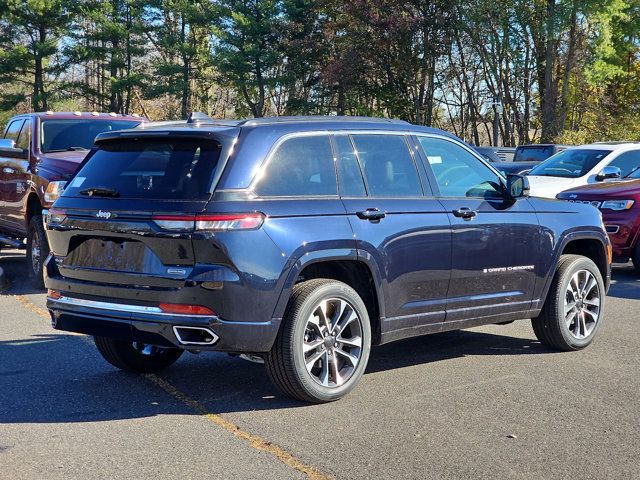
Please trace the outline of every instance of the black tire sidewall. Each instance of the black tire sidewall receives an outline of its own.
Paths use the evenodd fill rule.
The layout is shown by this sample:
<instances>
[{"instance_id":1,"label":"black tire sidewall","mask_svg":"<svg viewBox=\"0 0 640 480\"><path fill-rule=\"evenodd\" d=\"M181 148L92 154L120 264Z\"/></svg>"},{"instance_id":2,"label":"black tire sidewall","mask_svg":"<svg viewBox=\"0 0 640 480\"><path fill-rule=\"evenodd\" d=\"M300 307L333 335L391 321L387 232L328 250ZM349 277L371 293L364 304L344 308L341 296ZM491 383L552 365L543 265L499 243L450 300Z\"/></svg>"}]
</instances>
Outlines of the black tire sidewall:
<instances>
[{"instance_id":1,"label":"black tire sidewall","mask_svg":"<svg viewBox=\"0 0 640 480\"><path fill-rule=\"evenodd\" d=\"M555 322L562 337L562 341L570 348L576 350L581 349L591 344L599 330L603 322L604 317L605 295L605 288L601 273L596 265L589 259L584 257L572 261L562 273L557 285L557 295L558 301L555 307ZM588 270L594 277L598 285L600 300L600 309L598 318L595 327L588 337L581 339L577 339L570 333L569 329L564 320L564 300L569 282L575 273L580 270Z\"/></svg>"},{"instance_id":2,"label":"black tire sidewall","mask_svg":"<svg viewBox=\"0 0 640 480\"><path fill-rule=\"evenodd\" d=\"M367 366L370 353L371 341L371 331L369 317L366 307L358 294L351 288L345 284L337 282L332 282L318 288L307 297L298 312L297 318L293 319L292 337L293 343L290 347L294 369L299 383L308 394L321 401L332 401L344 397L357 385ZM336 298L346 301L352 305L361 321L362 338L363 342L361 357L357 367L347 382L339 387L325 387L317 383L307 371L302 350L306 321L320 301L331 298Z\"/></svg>"},{"instance_id":3,"label":"black tire sidewall","mask_svg":"<svg viewBox=\"0 0 640 480\"><path fill-rule=\"evenodd\" d=\"M44 263L49 253L49 248L43 223L40 215L35 215L29 220L29 225L27 239L27 259L28 275L31 282L36 288L44 288L44 279L43 277ZM35 272L33 267L32 256L33 239L36 234L39 238L40 246L40 254L39 271Z\"/></svg>"},{"instance_id":4,"label":"black tire sidewall","mask_svg":"<svg viewBox=\"0 0 640 480\"><path fill-rule=\"evenodd\" d=\"M93 337L99 351L106 360L113 365L123 370L136 373L152 373L160 371L166 368L176 362L184 352L185 350L169 348L165 349L161 354L151 355L146 355L142 354L134 348L133 343L134 342L102 337Z\"/></svg>"}]
</instances>

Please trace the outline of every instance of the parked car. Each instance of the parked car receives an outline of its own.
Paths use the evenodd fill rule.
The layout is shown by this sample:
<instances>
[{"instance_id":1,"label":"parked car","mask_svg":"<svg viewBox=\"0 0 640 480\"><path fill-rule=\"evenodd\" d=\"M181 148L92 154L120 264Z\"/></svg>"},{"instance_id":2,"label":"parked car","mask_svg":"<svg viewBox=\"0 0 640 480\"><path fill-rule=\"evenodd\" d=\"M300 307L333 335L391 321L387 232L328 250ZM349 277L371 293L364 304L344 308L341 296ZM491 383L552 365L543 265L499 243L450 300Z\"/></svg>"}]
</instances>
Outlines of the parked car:
<instances>
[{"instance_id":1,"label":"parked car","mask_svg":"<svg viewBox=\"0 0 640 480\"><path fill-rule=\"evenodd\" d=\"M599 212L591 206L527 197L525 177L504 178L465 144L443 131L391 120L347 117L286 117L224 122L193 116L189 122L101 134L96 141L97 146L47 214L47 232L52 251L46 266L47 305L55 329L93 334L98 350L108 362L126 371L154 372L173 364L185 350L211 350L263 357L271 379L286 394L310 403L337 400L354 388L366 368L372 345L430 333L530 318L540 342L558 350L575 350L589 346L600 326L610 272L610 245Z\"/></svg>"},{"instance_id":2,"label":"parked car","mask_svg":"<svg viewBox=\"0 0 640 480\"><path fill-rule=\"evenodd\" d=\"M486 147L474 146L473 148L486 159L491 162L493 167L500 171L505 176L512 174L523 175L527 174L533 166L537 165L540 162L517 162L505 160L506 156L504 152L507 150L511 150L511 159L514 156L515 148L510 149L506 147Z\"/></svg>"},{"instance_id":3,"label":"parked car","mask_svg":"<svg viewBox=\"0 0 640 480\"><path fill-rule=\"evenodd\" d=\"M531 191L531 195L551 198L555 198L559 193L565 190L614 178L620 178L626 176L640 164L640 143L626 143L624 144L594 144L570 148L555 155L532 169L528 175Z\"/></svg>"},{"instance_id":4,"label":"parked car","mask_svg":"<svg viewBox=\"0 0 640 480\"><path fill-rule=\"evenodd\" d=\"M627 262L631 259L638 273L640 273L640 167L637 168L621 181L608 181L567 190L559 194L558 198L572 202L589 203L601 210L606 229L612 244L614 258L620 262Z\"/></svg>"},{"instance_id":5,"label":"parked car","mask_svg":"<svg viewBox=\"0 0 640 480\"><path fill-rule=\"evenodd\" d=\"M19 115L10 119L0 141L0 245L16 248L25 248L27 253L28 275L35 287L43 287L42 266L49 252L42 223L41 210L50 206L60 193L65 181L77 168L92 146L95 136L99 133L134 127L145 120L137 116L78 112L72 113L60 113L46 112Z\"/></svg>"}]
</instances>

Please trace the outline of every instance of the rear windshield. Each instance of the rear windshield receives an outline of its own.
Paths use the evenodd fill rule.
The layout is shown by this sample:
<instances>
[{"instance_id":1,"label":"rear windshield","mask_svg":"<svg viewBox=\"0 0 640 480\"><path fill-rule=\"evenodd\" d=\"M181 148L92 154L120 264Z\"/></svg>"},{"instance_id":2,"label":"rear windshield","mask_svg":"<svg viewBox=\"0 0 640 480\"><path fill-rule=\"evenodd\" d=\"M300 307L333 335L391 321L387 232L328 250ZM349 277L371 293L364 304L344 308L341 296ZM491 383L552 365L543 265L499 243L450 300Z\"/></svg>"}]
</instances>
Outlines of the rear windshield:
<instances>
[{"instance_id":1,"label":"rear windshield","mask_svg":"<svg viewBox=\"0 0 640 480\"><path fill-rule=\"evenodd\" d=\"M98 196L124 198L164 199L185 200L207 200L210 195L209 190L213 173L219 157L221 148L220 144L214 141L197 139L158 139L136 140L132 139L103 143L79 171L64 191L64 196Z\"/></svg>"},{"instance_id":2,"label":"rear windshield","mask_svg":"<svg viewBox=\"0 0 640 480\"><path fill-rule=\"evenodd\" d=\"M110 120L81 119L75 120L76 119L63 120L59 119L57 120L44 120L41 124L40 138L41 150L44 153L74 150L88 150L93 147L95 137L101 133L137 127L142 122L138 121Z\"/></svg>"},{"instance_id":3,"label":"rear windshield","mask_svg":"<svg viewBox=\"0 0 640 480\"><path fill-rule=\"evenodd\" d=\"M519 148L517 149L514 157L514 161L542 161L550 157L553 153L553 147L549 146L545 146L543 147L533 147Z\"/></svg>"},{"instance_id":4,"label":"rear windshield","mask_svg":"<svg viewBox=\"0 0 640 480\"><path fill-rule=\"evenodd\" d=\"M590 171L612 151L608 150L602 150L573 148L558 153L532 169L529 174L532 175L576 178L585 175Z\"/></svg>"}]
</instances>

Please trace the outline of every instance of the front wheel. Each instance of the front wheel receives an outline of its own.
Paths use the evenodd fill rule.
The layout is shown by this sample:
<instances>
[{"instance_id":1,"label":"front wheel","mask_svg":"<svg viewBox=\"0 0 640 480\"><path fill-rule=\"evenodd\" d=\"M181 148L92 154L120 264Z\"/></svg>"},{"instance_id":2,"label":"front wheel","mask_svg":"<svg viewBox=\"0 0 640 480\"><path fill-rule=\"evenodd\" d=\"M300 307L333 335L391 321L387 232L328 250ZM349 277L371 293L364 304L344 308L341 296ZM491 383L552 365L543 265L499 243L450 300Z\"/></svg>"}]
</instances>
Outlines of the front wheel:
<instances>
[{"instance_id":1,"label":"front wheel","mask_svg":"<svg viewBox=\"0 0 640 480\"><path fill-rule=\"evenodd\" d=\"M43 269L44 263L49 253L49 247L45 232L41 214L36 214L30 220L28 228L27 241L27 256L28 276L33 287L37 289L44 289L44 282Z\"/></svg>"},{"instance_id":2,"label":"front wheel","mask_svg":"<svg viewBox=\"0 0 640 480\"><path fill-rule=\"evenodd\" d=\"M586 347L592 342L603 321L603 312L605 296L605 288L601 273L595 264L588 258L578 255L563 255L561 257L544 306L539 316L531 321L536 336L541 343L552 348L567 351L578 350Z\"/></svg>"},{"instance_id":3,"label":"front wheel","mask_svg":"<svg viewBox=\"0 0 640 480\"><path fill-rule=\"evenodd\" d=\"M361 378L368 363L371 341L371 329L367 310L360 296L349 286L339 281L324 279L313 279L296 285L282 321L281 328L272 350L266 357L265 362L269 376L277 387L284 393L296 399L312 403L322 403L340 399L351 391Z\"/></svg>"},{"instance_id":4,"label":"front wheel","mask_svg":"<svg viewBox=\"0 0 640 480\"><path fill-rule=\"evenodd\" d=\"M95 336L94 340L96 347L105 360L117 368L134 373L154 373L162 370L168 367L177 361L184 352L180 349L160 347L139 342L134 342Z\"/></svg>"}]
</instances>

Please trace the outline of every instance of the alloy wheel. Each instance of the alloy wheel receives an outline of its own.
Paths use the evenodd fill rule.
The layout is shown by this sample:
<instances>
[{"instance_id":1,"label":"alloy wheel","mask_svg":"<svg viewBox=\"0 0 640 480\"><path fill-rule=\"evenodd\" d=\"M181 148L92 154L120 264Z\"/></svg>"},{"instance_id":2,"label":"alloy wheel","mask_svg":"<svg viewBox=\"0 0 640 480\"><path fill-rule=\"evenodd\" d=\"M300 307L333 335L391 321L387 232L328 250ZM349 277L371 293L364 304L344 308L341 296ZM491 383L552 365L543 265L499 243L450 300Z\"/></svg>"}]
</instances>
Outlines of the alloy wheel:
<instances>
[{"instance_id":1,"label":"alloy wheel","mask_svg":"<svg viewBox=\"0 0 640 480\"><path fill-rule=\"evenodd\" d=\"M589 337L595 328L600 316L600 291L598 283L593 274L586 270L578 270L571 278L567 286L564 305L564 321L571 335L575 338L581 340Z\"/></svg>"},{"instance_id":2,"label":"alloy wheel","mask_svg":"<svg viewBox=\"0 0 640 480\"><path fill-rule=\"evenodd\" d=\"M307 321L304 334L303 351L304 362L307 370L314 381L325 387L339 387L346 383L353 374L360 361L362 353L362 322L354 308L349 302L336 298L331 298L320 302L314 309Z\"/></svg>"}]
</instances>

